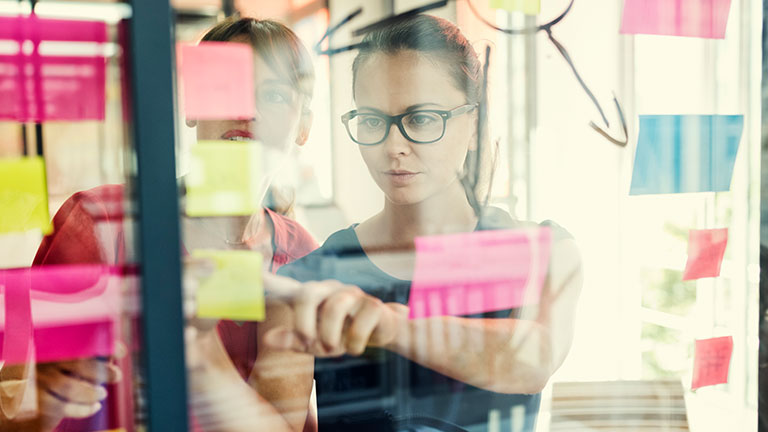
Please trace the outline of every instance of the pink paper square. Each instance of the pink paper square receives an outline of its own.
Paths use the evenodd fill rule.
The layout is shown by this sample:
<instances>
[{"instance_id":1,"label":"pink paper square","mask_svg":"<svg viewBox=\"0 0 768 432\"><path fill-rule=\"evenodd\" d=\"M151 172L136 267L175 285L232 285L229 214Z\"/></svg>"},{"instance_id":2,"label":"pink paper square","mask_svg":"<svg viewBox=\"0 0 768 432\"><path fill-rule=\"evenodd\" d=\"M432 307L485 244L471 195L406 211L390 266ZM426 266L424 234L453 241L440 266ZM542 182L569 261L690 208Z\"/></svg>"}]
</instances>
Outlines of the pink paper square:
<instances>
[{"instance_id":1,"label":"pink paper square","mask_svg":"<svg viewBox=\"0 0 768 432\"><path fill-rule=\"evenodd\" d=\"M728 236L728 228L720 228L722 229L691 230L689 234L688 257L685 269L683 273L683 280L692 280L710 277L719 277L721 266L727 244Z\"/></svg>"},{"instance_id":2,"label":"pink paper square","mask_svg":"<svg viewBox=\"0 0 768 432\"><path fill-rule=\"evenodd\" d=\"M115 342L118 338L121 309L121 287L118 269L97 265L62 265L0 270L0 359L10 364L24 363L31 358L27 347L34 347L34 359L39 362L46 362L98 356L108 356L114 354Z\"/></svg>"},{"instance_id":3,"label":"pink paper square","mask_svg":"<svg viewBox=\"0 0 768 432\"><path fill-rule=\"evenodd\" d=\"M39 54L38 45L47 41L107 42L107 30L105 22L46 19L41 19L35 16L19 17L0 17L0 39L12 41L20 46L31 41L32 50L28 52L20 49L16 53L0 56L0 108L0 120L10 120L24 122L102 120L105 116L105 89L106 59L102 56L44 56Z\"/></svg>"},{"instance_id":4,"label":"pink paper square","mask_svg":"<svg viewBox=\"0 0 768 432\"><path fill-rule=\"evenodd\" d=\"M696 389L701 387L726 383L728 382L729 367L733 348L733 340L731 336L708 339L695 341L695 351L692 384L692 389Z\"/></svg>"},{"instance_id":5,"label":"pink paper square","mask_svg":"<svg viewBox=\"0 0 768 432\"><path fill-rule=\"evenodd\" d=\"M625 0L622 23L620 33L625 34L645 34L679 36L724 39L730 8L731 0Z\"/></svg>"},{"instance_id":6,"label":"pink paper square","mask_svg":"<svg viewBox=\"0 0 768 432\"><path fill-rule=\"evenodd\" d=\"M180 76L183 83L183 95L185 114L188 119L248 119L254 116L253 49L246 44L226 42L203 42L198 45L179 45L179 62Z\"/></svg>"},{"instance_id":7,"label":"pink paper square","mask_svg":"<svg viewBox=\"0 0 768 432\"><path fill-rule=\"evenodd\" d=\"M415 239L416 261L409 302L409 318L422 318L447 315L458 316L504 310L538 303L543 282L547 273L551 244L551 233L549 227L488 231L424 237Z\"/></svg>"}]
</instances>

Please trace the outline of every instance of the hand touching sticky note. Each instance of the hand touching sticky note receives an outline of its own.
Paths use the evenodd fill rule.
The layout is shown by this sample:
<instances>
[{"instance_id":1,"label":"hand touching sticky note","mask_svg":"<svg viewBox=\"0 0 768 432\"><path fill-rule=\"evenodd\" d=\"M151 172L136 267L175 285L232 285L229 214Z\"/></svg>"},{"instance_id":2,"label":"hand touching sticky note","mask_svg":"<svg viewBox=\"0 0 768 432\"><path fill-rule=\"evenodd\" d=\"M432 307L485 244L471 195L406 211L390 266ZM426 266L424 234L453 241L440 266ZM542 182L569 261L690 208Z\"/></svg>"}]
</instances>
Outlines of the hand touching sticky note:
<instances>
[{"instance_id":1,"label":"hand touching sticky note","mask_svg":"<svg viewBox=\"0 0 768 432\"><path fill-rule=\"evenodd\" d=\"M537 15L540 13L541 5L540 0L490 0L490 7L494 9L502 9L513 12L522 12L528 15Z\"/></svg>"},{"instance_id":2,"label":"hand touching sticky note","mask_svg":"<svg viewBox=\"0 0 768 432\"><path fill-rule=\"evenodd\" d=\"M682 280L691 280L710 277L719 277L721 266L728 240L728 228L720 228L722 229L691 230L689 234L688 257Z\"/></svg>"},{"instance_id":3,"label":"hand touching sticky note","mask_svg":"<svg viewBox=\"0 0 768 432\"><path fill-rule=\"evenodd\" d=\"M195 258L208 259L214 262L215 269L212 275L201 282L196 294L197 302L197 316L203 318L214 318L247 321L262 321L265 317L265 310L264 293L261 273L262 269L262 255L257 252L245 250L195 250L191 255Z\"/></svg>"},{"instance_id":4,"label":"hand touching sticky note","mask_svg":"<svg viewBox=\"0 0 768 432\"><path fill-rule=\"evenodd\" d=\"M190 172L186 178L186 214L191 217L249 215L261 210L262 195L266 192L266 184L262 170L262 146L257 143L226 141L199 141L191 147L191 165Z\"/></svg>"},{"instance_id":5,"label":"hand touching sticky note","mask_svg":"<svg viewBox=\"0 0 768 432\"><path fill-rule=\"evenodd\" d=\"M36 229L41 229L44 234L50 233L52 229L48 207L48 199L44 160L40 157L28 157L30 158L6 159L0 159L0 213L0 233L18 232Z\"/></svg>"},{"instance_id":6,"label":"hand touching sticky note","mask_svg":"<svg viewBox=\"0 0 768 432\"><path fill-rule=\"evenodd\" d=\"M708 339L695 341L695 353L693 370L692 389L694 390L701 387L719 384L727 383L730 363L733 347L733 340L731 336Z\"/></svg>"},{"instance_id":7,"label":"hand touching sticky note","mask_svg":"<svg viewBox=\"0 0 768 432\"><path fill-rule=\"evenodd\" d=\"M548 226L523 229L482 231L416 238L416 261L409 302L410 318L423 318L433 316L449 315L460 316L515 308L528 304L536 304L539 300L541 288L548 269L551 244L551 233Z\"/></svg>"},{"instance_id":8,"label":"hand touching sticky note","mask_svg":"<svg viewBox=\"0 0 768 432\"><path fill-rule=\"evenodd\" d=\"M731 0L625 0L622 23L620 33L625 34L645 34L724 39L730 8Z\"/></svg>"},{"instance_id":9,"label":"hand touching sticky note","mask_svg":"<svg viewBox=\"0 0 768 432\"><path fill-rule=\"evenodd\" d=\"M251 119L254 115L253 54L250 46L246 44L227 42L202 42L197 45L181 45L179 51L180 55L179 62L180 75L182 82L185 115L189 119L209 120L222 119Z\"/></svg>"}]
</instances>

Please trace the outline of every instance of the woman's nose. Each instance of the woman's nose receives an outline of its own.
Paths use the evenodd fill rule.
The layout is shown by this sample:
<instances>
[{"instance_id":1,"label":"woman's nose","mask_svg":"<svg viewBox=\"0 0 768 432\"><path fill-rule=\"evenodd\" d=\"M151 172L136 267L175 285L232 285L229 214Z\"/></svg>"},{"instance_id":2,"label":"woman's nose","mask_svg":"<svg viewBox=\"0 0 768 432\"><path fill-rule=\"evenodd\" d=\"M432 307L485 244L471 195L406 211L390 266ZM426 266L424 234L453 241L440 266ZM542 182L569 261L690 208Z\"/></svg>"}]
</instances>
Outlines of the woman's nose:
<instances>
[{"instance_id":1,"label":"woman's nose","mask_svg":"<svg viewBox=\"0 0 768 432\"><path fill-rule=\"evenodd\" d=\"M387 152L390 156L405 155L410 153L412 144L402 133L396 124L393 123L390 127L390 130L386 139L382 144Z\"/></svg>"}]
</instances>

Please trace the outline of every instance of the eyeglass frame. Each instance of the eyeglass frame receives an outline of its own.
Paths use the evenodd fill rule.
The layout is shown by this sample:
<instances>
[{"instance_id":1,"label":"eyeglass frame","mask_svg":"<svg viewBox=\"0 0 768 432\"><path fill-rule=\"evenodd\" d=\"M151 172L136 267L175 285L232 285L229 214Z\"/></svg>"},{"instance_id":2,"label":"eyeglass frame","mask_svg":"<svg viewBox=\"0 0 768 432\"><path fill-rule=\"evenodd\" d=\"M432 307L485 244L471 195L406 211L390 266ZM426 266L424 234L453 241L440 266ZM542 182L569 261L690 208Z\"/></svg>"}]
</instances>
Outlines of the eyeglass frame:
<instances>
[{"instance_id":1,"label":"eyeglass frame","mask_svg":"<svg viewBox=\"0 0 768 432\"><path fill-rule=\"evenodd\" d=\"M428 144L436 142L442 139L445 135L447 127L447 121L452 118L465 114L479 107L479 103L465 104L449 110L417 109L408 111L404 113L393 116L375 112L371 113L366 112L362 113L357 110L352 110L342 115L341 120L344 125L349 137L358 145L367 146L372 146L381 144L388 138L392 124L396 124L402 136L407 140L415 144ZM402 123L402 119L406 116L423 112L438 114L443 119L442 133L438 138L428 141L417 141L410 137L406 131ZM349 127L348 122L359 115L373 115L382 118L386 123L386 127L384 135L378 142L372 143L362 143L353 137Z\"/></svg>"}]
</instances>

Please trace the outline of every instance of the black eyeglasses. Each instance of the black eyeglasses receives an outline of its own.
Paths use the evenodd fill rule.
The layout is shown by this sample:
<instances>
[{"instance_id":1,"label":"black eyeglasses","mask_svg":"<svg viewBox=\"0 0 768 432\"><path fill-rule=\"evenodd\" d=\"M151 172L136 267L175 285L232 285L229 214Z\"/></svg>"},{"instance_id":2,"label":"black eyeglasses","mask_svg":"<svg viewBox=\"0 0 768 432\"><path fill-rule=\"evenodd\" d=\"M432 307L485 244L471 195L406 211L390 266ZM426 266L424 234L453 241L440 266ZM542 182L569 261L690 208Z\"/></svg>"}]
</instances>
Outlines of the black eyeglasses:
<instances>
[{"instance_id":1,"label":"black eyeglasses","mask_svg":"<svg viewBox=\"0 0 768 432\"><path fill-rule=\"evenodd\" d=\"M385 141L388 136L392 124L396 124L402 135L408 140L417 144L427 144L436 142L444 136L448 119L462 115L476 109L479 104L465 104L448 111L442 110L420 109L410 111L394 116L389 116L381 113L361 112L353 110L343 115L341 119L344 124L351 139L359 145L376 145Z\"/></svg>"}]
</instances>

